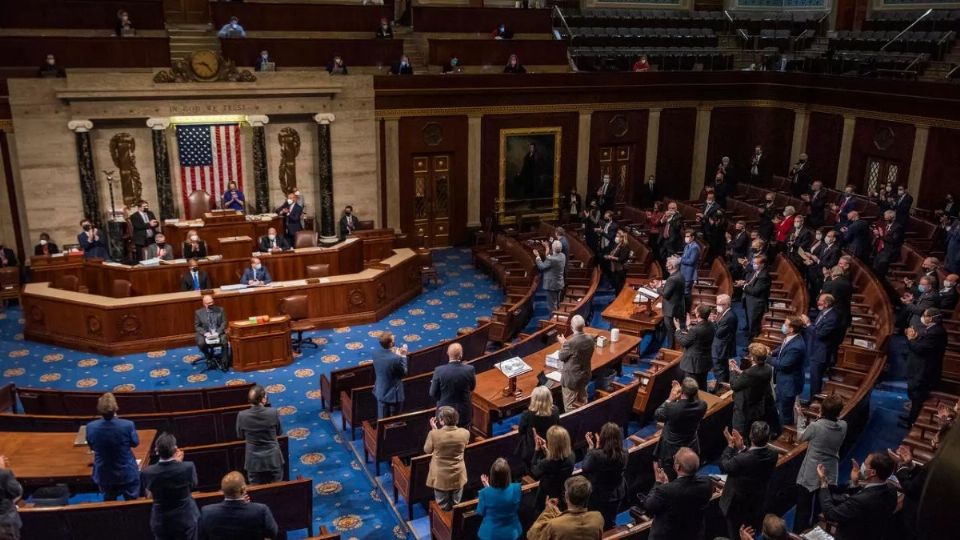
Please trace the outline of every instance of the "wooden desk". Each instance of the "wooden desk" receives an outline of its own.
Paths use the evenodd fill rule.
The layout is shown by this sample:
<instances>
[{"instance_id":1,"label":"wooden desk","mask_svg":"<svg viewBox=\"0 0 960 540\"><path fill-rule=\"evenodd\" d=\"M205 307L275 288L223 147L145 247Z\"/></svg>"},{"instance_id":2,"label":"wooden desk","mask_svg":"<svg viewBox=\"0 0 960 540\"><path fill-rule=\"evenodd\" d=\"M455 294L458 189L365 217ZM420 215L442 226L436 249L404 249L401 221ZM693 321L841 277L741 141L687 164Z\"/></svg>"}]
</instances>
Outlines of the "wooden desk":
<instances>
[{"instance_id":1,"label":"wooden desk","mask_svg":"<svg viewBox=\"0 0 960 540\"><path fill-rule=\"evenodd\" d=\"M556 370L545 366L546 356L560 348L560 343L555 343L522 359L533 369L517 378L517 388L522 394L520 398L502 395L501 391L508 383L507 379L499 369L494 368L478 374L476 378L476 387L473 393L473 415L472 426L474 431L484 436L491 436L493 422L498 421L528 407L532 391L537 385L537 374L542 371L546 374ZM625 355L635 350L641 340L637 337L621 333L619 341L613 344L609 340L609 332L593 328L586 328L585 333L595 336L603 336L608 340L604 347L595 349L591 362L592 371L619 363ZM559 384L553 381L548 381L548 386L552 389L559 389Z\"/></svg>"},{"instance_id":2,"label":"wooden desk","mask_svg":"<svg viewBox=\"0 0 960 540\"><path fill-rule=\"evenodd\" d=\"M653 315L646 314L646 303L637 304L633 303L636 293L636 288L641 285L651 289L655 289L646 285L652 280L644 278L628 278L624 287L620 293L602 313L603 319L609 322L623 333L639 336L646 332L655 330L662 320L662 310L657 305L661 299L654 299L652 303Z\"/></svg>"},{"instance_id":3,"label":"wooden desk","mask_svg":"<svg viewBox=\"0 0 960 540\"><path fill-rule=\"evenodd\" d=\"M247 236L251 239L250 251L256 251L259 238L267 234L267 230L272 227L276 228L279 235L284 233L282 217L274 215L270 217L237 214L240 219L229 219L230 215L215 215L205 220L181 221L174 223L163 223L163 231L169 244L174 246L177 256L182 256L181 249L182 244L187 238L187 232L195 229L200 238L206 242L209 254L221 254L220 238Z\"/></svg>"},{"instance_id":4,"label":"wooden desk","mask_svg":"<svg viewBox=\"0 0 960 540\"><path fill-rule=\"evenodd\" d=\"M233 321L229 322L229 337L233 358L232 368L237 371L247 371L279 367L290 365L293 361L290 328L290 317L286 315L271 317L269 321L262 323L251 322L247 320Z\"/></svg>"},{"instance_id":5,"label":"wooden desk","mask_svg":"<svg viewBox=\"0 0 960 540\"><path fill-rule=\"evenodd\" d=\"M88 446L74 446L75 432L52 433L30 432L1 432L0 437L0 454L9 458L11 468L18 480L26 487L36 487L58 483L66 483L73 486L86 486L93 485L92 477L93 455ZM141 443L132 450L142 470L149 464L147 458L157 431L151 430L136 430Z\"/></svg>"}]
</instances>

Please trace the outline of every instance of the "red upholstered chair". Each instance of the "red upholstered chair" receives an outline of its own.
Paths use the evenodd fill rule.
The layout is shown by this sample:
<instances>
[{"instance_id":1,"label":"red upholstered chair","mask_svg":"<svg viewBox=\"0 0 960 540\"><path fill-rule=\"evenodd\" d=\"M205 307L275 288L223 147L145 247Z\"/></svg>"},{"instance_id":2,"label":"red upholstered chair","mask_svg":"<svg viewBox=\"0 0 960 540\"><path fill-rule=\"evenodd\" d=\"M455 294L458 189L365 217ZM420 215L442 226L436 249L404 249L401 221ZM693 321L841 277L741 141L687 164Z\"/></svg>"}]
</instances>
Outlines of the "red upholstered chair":
<instances>
[{"instance_id":1,"label":"red upholstered chair","mask_svg":"<svg viewBox=\"0 0 960 540\"><path fill-rule=\"evenodd\" d=\"M214 201L212 196L205 191L201 190L197 190L188 195L188 206L186 210L188 220L202 218L204 214L214 208Z\"/></svg>"},{"instance_id":2,"label":"red upholstered chair","mask_svg":"<svg viewBox=\"0 0 960 540\"><path fill-rule=\"evenodd\" d=\"M306 230L297 231L294 241L294 248L318 247L318 232Z\"/></svg>"}]
</instances>

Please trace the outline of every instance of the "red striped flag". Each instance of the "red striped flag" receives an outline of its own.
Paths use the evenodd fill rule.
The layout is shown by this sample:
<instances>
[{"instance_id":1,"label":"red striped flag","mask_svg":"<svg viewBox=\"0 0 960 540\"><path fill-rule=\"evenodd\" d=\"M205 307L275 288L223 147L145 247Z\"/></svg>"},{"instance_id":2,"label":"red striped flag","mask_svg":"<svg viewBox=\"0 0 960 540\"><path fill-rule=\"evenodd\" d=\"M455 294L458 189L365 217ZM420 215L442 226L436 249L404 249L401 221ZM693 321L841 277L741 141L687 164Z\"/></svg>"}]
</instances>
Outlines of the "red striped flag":
<instances>
[{"instance_id":1,"label":"red striped flag","mask_svg":"<svg viewBox=\"0 0 960 540\"><path fill-rule=\"evenodd\" d=\"M176 129L180 164L181 184L184 208L188 207L188 197L193 191L202 190L213 196L218 207L229 182L236 181L238 189L243 190L240 128L238 124L218 124L216 125L178 125Z\"/></svg>"}]
</instances>

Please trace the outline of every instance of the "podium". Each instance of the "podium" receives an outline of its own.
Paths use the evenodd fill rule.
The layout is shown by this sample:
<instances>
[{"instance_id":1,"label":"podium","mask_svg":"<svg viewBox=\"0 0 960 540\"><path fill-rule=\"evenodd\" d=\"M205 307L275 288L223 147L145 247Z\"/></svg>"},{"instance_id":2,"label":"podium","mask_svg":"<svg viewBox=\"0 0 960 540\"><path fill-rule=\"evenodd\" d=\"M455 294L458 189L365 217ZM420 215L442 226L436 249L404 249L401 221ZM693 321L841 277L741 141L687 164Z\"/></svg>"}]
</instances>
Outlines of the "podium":
<instances>
[{"instance_id":1,"label":"podium","mask_svg":"<svg viewBox=\"0 0 960 540\"><path fill-rule=\"evenodd\" d=\"M291 364L293 360L291 343L290 316L285 315L271 317L264 322L256 323L248 320L234 321L229 322L229 337L233 358L233 368L237 371L247 371L280 367Z\"/></svg>"}]
</instances>

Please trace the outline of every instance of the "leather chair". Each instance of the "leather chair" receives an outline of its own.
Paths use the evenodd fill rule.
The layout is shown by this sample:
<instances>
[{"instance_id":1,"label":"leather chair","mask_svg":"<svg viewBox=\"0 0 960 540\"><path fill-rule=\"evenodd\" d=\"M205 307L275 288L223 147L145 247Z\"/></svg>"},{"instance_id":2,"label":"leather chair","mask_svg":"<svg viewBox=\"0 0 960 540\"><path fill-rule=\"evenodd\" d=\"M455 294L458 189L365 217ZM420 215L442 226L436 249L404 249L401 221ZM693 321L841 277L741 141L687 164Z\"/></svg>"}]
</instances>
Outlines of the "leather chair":
<instances>
[{"instance_id":1,"label":"leather chair","mask_svg":"<svg viewBox=\"0 0 960 540\"><path fill-rule=\"evenodd\" d=\"M215 208L214 205L213 197L205 191L201 190L195 190L188 196L187 205L187 219L193 219L202 218L204 214Z\"/></svg>"},{"instance_id":2,"label":"leather chair","mask_svg":"<svg viewBox=\"0 0 960 540\"><path fill-rule=\"evenodd\" d=\"M330 274L330 264L315 264L311 265L306 265L306 274L307 278L315 278L328 277Z\"/></svg>"},{"instance_id":3,"label":"leather chair","mask_svg":"<svg viewBox=\"0 0 960 540\"><path fill-rule=\"evenodd\" d=\"M280 303L279 310L280 313L290 316L291 320L291 330L296 332L296 338L293 342L292 346L294 351L299 352L303 346L310 346L318 348L318 345L311 340L303 341L303 332L309 330L313 329L313 324L305 320L308 316L309 312L307 295L294 295L283 298Z\"/></svg>"},{"instance_id":4,"label":"leather chair","mask_svg":"<svg viewBox=\"0 0 960 540\"><path fill-rule=\"evenodd\" d=\"M74 275L62 275L55 280L54 288L68 291L79 292L79 278Z\"/></svg>"},{"instance_id":5,"label":"leather chair","mask_svg":"<svg viewBox=\"0 0 960 540\"><path fill-rule=\"evenodd\" d=\"M294 248L318 247L318 233L315 231L305 230L297 231L294 241Z\"/></svg>"},{"instance_id":6,"label":"leather chair","mask_svg":"<svg viewBox=\"0 0 960 540\"><path fill-rule=\"evenodd\" d=\"M132 284L129 280L121 279L114 279L112 283L111 292L111 296L115 298L126 298L132 296Z\"/></svg>"},{"instance_id":7,"label":"leather chair","mask_svg":"<svg viewBox=\"0 0 960 540\"><path fill-rule=\"evenodd\" d=\"M8 267L0 269L0 307L5 308L9 300L17 300L19 303L20 289L20 267Z\"/></svg>"}]
</instances>

